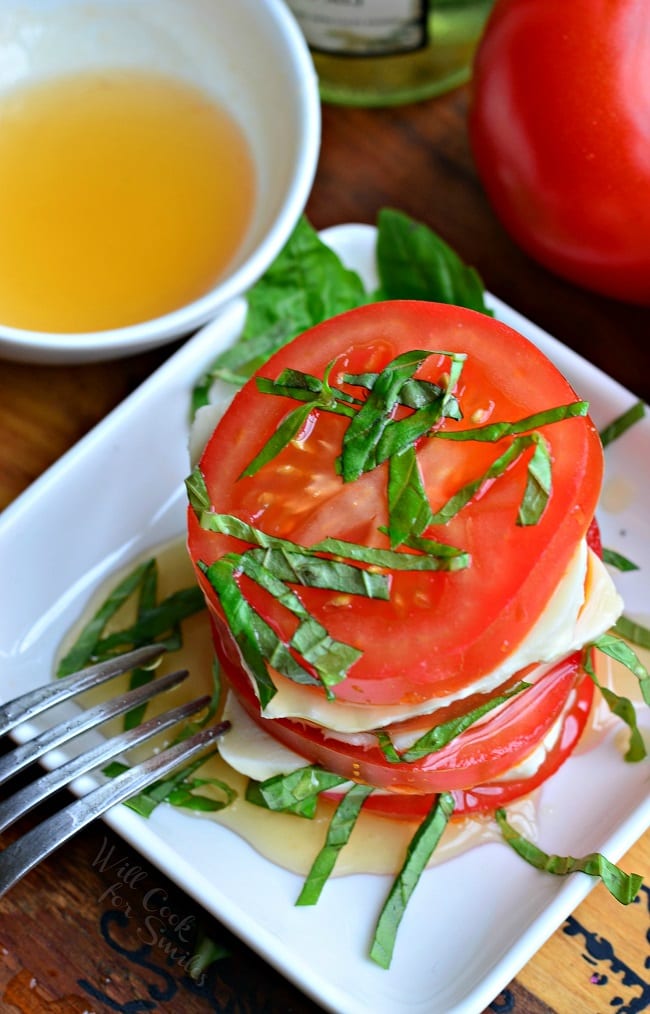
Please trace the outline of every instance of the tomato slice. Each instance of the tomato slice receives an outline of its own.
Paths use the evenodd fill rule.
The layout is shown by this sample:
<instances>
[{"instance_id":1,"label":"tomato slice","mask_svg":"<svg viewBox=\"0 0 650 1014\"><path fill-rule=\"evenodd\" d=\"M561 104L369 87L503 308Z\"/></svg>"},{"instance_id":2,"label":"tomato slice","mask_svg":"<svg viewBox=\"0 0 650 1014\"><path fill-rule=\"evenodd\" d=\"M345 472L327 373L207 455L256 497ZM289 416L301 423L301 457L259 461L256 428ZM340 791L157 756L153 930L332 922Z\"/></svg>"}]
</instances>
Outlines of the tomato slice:
<instances>
[{"instance_id":1,"label":"tomato slice","mask_svg":"<svg viewBox=\"0 0 650 1014\"><path fill-rule=\"evenodd\" d=\"M574 701L564 717L561 732L538 768L527 777L489 782L468 789L454 790L454 818L462 818L477 814L489 813L529 794L539 787L558 770L574 750L586 726L591 709L595 690L593 682L586 677L576 683ZM419 821L428 813L437 794L386 794L372 793L365 802L363 809L391 818Z\"/></svg>"},{"instance_id":2,"label":"tomato slice","mask_svg":"<svg viewBox=\"0 0 650 1014\"><path fill-rule=\"evenodd\" d=\"M509 701L507 705L455 738L444 748L417 761L394 763L388 760L379 746L366 748L335 738L326 730L311 724L287 719L266 719L261 717L258 702L247 678L239 667L226 662L225 676L252 720L266 732L311 763L315 763L336 774L399 794L433 794L445 791L463 791L496 780L533 752L563 714L577 685L584 680L580 653L576 653L553 667L531 687Z\"/></svg>"},{"instance_id":3,"label":"tomato slice","mask_svg":"<svg viewBox=\"0 0 650 1014\"><path fill-rule=\"evenodd\" d=\"M499 479L487 484L452 520L428 528L426 535L469 552L472 565L456 572L391 573L391 599L384 601L301 587L300 597L310 614L337 640L361 650L361 657L334 690L336 700L377 705L416 703L456 692L495 668L520 643L545 606L593 517L601 482L602 452L597 433L589 418L573 418L539 427L552 459L553 488L540 522L525 527L515 522L526 481L530 454L522 454ZM253 380L243 388L217 427L199 463L214 511L236 516L266 532L309 546L328 535L381 548L389 544L381 530L387 521L387 463L345 483L335 468L348 420L329 412L312 413L297 438L252 477L239 476L297 404L292 399L261 393ZM464 414L463 420L444 419L444 430L473 429L490 422L517 420L577 400L574 391L548 359L529 341L500 322L472 311L438 304L408 301L372 304L334 318L305 333L273 357L260 373L274 380L285 367L322 377L330 363L332 382L343 383L343 374L382 370L397 354L416 348L468 355L456 392ZM511 442L509 437L494 443L423 438L416 447L424 485L434 512L465 484L483 474ZM209 564L228 552L243 550L240 540L202 530L190 511L189 546L193 561ZM254 585L245 589L249 600L284 641L289 642L297 621ZM443 354L428 357L415 376L439 384L449 367L449 358ZM222 610L204 573L197 573L217 623L223 627ZM224 628L222 643L232 636ZM348 387L358 397L359 387Z\"/></svg>"}]
</instances>

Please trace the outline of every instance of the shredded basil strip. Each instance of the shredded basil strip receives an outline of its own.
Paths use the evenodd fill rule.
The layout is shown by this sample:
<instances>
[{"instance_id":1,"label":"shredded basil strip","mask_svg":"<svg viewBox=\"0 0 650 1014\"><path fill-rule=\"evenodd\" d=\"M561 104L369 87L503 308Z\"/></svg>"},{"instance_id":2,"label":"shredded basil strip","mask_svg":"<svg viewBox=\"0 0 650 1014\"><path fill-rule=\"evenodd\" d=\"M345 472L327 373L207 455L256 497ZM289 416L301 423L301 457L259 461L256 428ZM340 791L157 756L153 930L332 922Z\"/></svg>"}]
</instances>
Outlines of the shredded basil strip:
<instances>
[{"instance_id":1,"label":"shredded basil strip","mask_svg":"<svg viewBox=\"0 0 650 1014\"><path fill-rule=\"evenodd\" d=\"M138 623L142 620L144 615L155 607L157 596L158 574L156 563L145 571L139 591L137 614ZM129 678L128 689L131 690L148 683L154 678L153 670L140 667L131 671ZM124 714L123 725L125 730L137 727L144 719L147 708L146 702ZM139 634L133 647L146 643L139 632ZM180 638L180 629L177 634Z\"/></svg>"},{"instance_id":2,"label":"shredded basil strip","mask_svg":"<svg viewBox=\"0 0 650 1014\"><path fill-rule=\"evenodd\" d=\"M534 444L534 451L527 468L527 479L523 497L518 511L517 524L523 526L534 525L538 523L548 502L552 487L552 469L550 452L546 442L541 436Z\"/></svg>"},{"instance_id":3,"label":"shredded basil strip","mask_svg":"<svg viewBox=\"0 0 650 1014\"><path fill-rule=\"evenodd\" d=\"M409 749L400 754L394 748L386 750L386 739L382 737L379 741L386 759L392 762L414 762L419 760L446 747L449 743L484 716L529 688L531 684L524 682L520 682L500 695L493 698L481 704L464 714L434 727L417 739Z\"/></svg>"},{"instance_id":4,"label":"shredded basil strip","mask_svg":"<svg viewBox=\"0 0 650 1014\"><path fill-rule=\"evenodd\" d=\"M341 561L320 557L300 552L289 552L284 548L270 548L266 549L251 549L245 555L258 561L280 579L308 587L318 588L358 595L373 599L389 600L389 580L386 575L370 571Z\"/></svg>"},{"instance_id":5,"label":"shredded basil strip","mask_svg":"<svg viewBox=\"0 0 650 1014\"><path fill-rule=\"evenodd\" d=\"M624 756L625 762L634 763L643 760L647 754L643 738L638 727L636 713L633 703L627 698L602 685L596 675L590 659L590 653L587 648L584 656L583 667L595 685L601 693L611 712L628 726L630 737L628 748ZM598 647L598 641L594 646Z\"/></svg>"},{"instance_id":6,"label":"shredded basil strip","mask_svg":"<svg viewBox=\"0 0 650 1014\"><path fill-rule=\"evenodd\" d=\"M378 447L384 432L390 421L392 412L398 400L400 390L406 380L410 379L424 361L434 353L430 351L416 349L404 353L396 357L382 370L369 392L368 396L348 426L344 436L340 461L342 478L347 483L359 478L362 474L375 468L379 462Z\"/></svg>"},{"instance_id":7,"label":"shredded basil strip","mask_svg":"<svg viewBox=\"0 0 650 1014\"><path fill-rule=\"evenodd\" d=\"M438 557L449 557L453 558L454 566L448 569L463 569L469 566L471 559L470 554L448 544L442 543L427 536L416 536L411 534L404 542L407 547L423 553Z\"/></svg>"},{"instance_id":8,"label":"shredded basil strip","mask_svg":"<svg viewBox=\"0 0 650 1014\"><path fill-rule=\"evenodd\" d=\"M338 388L331 388L327 381L310 374L287 368L280 373L276 380L260 376L255 377L256 388L262 393L291 398L298 401L311 402L314 406L351 417L356 414L354 406L360 407L362 402Z\"/></svg>"},{"instance_id":9,"label":"shredded basil strip","mask_svg":"<svg viewBox=\"0 0 650 1014\"><path fill-rule=\"evenodd\" d=\"M645 406L643 402L638 401L627 410L600 431L600 437L603 448L618 438L645 415Z\"/></svg>"},{"instance_id":10,"label":"shredded basil strip","mask_svg":"<svg viewBox=\"0 0 650 1014\"><path fill-rule=\"evenodd\" d=\"M389 968L394 950L397 931L406 909L407 905L430 858L439 842L453 812L454 804L453 796L448 793L441 793L435 803L416 831L408 847L404 863L389 892L376 925L369 956L383 968Z\"/></svg>"},{"instance_id":11,"label":"shredded basil strip","mask_svg":"<svg viewBox=\"0 0 650 1014\"><path fill-rule=\"evenodd\" d=\"M638 679L644 702L650 706L650 675L645 667L628 644L619 637L606 632L593 642L594 647L621 663ZM615 629L622 633L619 627L620 619L616 625Z\"/></svg>"},{"instance_id":12,"label":"shredded basil strip","mask_svg":"<svg viewBox=\"0 0 650 1014\"><path fill-rule=\"evenodd\" d=\"M264 660L279 673L297 683L307 685L322 686L321 680L304 668L292 654L287 646L278 636L273 629L256 611L251 608L251 618L252 630Z\"/></svg>"},{"instance_id":13,"label":"shredded basil strip","mask_svg":"<svg viewBox=\"0 0 650 1014\"><path fill-rule=\"evenodd\" d=\"M257 692L262 708L266 707L277 691L269 675L264 656L260 648L253 624L253 610L241 592L233 576L239 564L239 560L231 555L227 555L203 569L219 600L229 627L242 653L243 658L251 675L255 681Z\"/></svg>"},{"instance_id":14,"label":"shredded basil strip","mask_svg":"<svg viewBox=\"0 0 650 1014\"><path fill-rule=\"evenodd\" d=\"M388 422L378 444L376 458L377 465L416 443L420 438L432 432L434 426L441 418L451 415L457 418L460 411L457 401L452 392L459 380L467 357L464 353L431 352L431 354L445 355L451 360L446 384L441 390L440 398L436 401L431 401L426 405L415 410L412 414L397 420L393 419Z\"/></svg>"},{"instance_id":15,"label":"shredded basil strip","mask_svg":"<svg viewBox=\"0 0 650 1014\"><path fill-rule=\"evenodd\" d=\"M616 622L614 629L622 637L643 648L650 648L650 629L633 620L629 617L622 615ZM644 694L645 703L650 703L647 699Z\"/></svg>"},{"instance_id":16,"label":"shredded basil strip","mask_svg":"<svg viewBox=\"0 0 650 1014\"><path fill-rule=\"evenodd\" d=\"M346 784L348 780L315 765L308 765L292 772L271 777L262 782L249 781L246 796L247 801L272 811L287 812L311 819L315 816L318 797L321 792Z\"/></svg>"},{"instance_id":17,"label":"shredded basil strip","mask_svg":"<svg viewBox=\"0 0 650 1014\"><path fill-rule=\"evenodd\" d=\"M237 797L235 790L220 779L212 778L196 778L193 773L214 753L218 752L216 747L214 751L176 772L166 779L156 782L146 789L127 800L124 804L142 816L148 818L158 805L164 802L174 806L198 812L216 812L231 804ZM115 761L107 766L103 773L109 777L115 777L130 769L128 765ZM218 790L224 796L221 800L197 791L208 786Z\"/></svg>"},{"instance_id":18,"label":"shredded basil strip","mask_svg":"<svg viewBox=\"0 0 650 1014\"><path fill-rule=\"evenodd\" d=\"M73 645L59 663L56 675L62 677L78 670L89 664L106 659L120 652L129 650L154 642L170 651L178 650L182 644L181 622L205 608L203 596L197 587L181 589L157 603L158 565L152 557L136 567L118 583L83 629ZM104 636L106 627L124 605L136 596L136 618L133 624ZM153 680L156 665L132 670L129 676L128 688L133 689ZM146 703L126 713L123 728L130 729L140 724L146 712Z\"/></svg>"},{"instance_id":19,"label":"shredded basil strip","mask_svg":"<svg viewBox=\"0 0 650 1014\"><path fill-rule=\"evenodd\" d=\"M457 548L429 540L431 552L428 556L366 546L339 539L327 538L307 547L265 533L233 515L204 512L200 513L199 524L207 530L229 535L260 547L282 550L291 553L305 554L320 559L318 554L325 553L385 569L404 571L456 570L467 566L468 556ZM440 552L435 552L435 546L440 546Z\"/></svg>"},{"instance_id":20,"label":"shredded basil strip","mask_svg":"<svg viewBox=\"0 0 650 1014\"><path fill-rule=\"evenodd\" d=\"M185 485L189 501L197 515L204 511L208 511L211 506L211 502L205 478L198 465L197 465L189 476L185 480Z\"/></svg>"},{"instance_id":21,"label":"shredded basil strip","mask_svg":"<svg viewBox=\"0 0 650 1014\"><path fill-rule=\"evenodd\" d=\"M81 631L75 642L59 663L56 676L61 678L79 670L96 659L96 650L106 625L124 604L140 587L148 570L156 563L152 560L147 560L132 571L113 589L105 601Z\"/></svg>"},{"instance_id":22,"label":"shredded basil strip","mask_svg":"<svg viewBox=\"0 0 650 1014\"><path fill-rule=\"evenodd\" d=\"M644 878L637 874L627 874L600 853L592 853L581 858L566 856L551 855L546 853L518 833L509 823L504 809L500 809L495 812L496 821L506 842L527 862L535 868L554 875L563 876L576 872L581 872L600 878L604 885L617 901L625 905L634 901Z\"/></svg>"},{"instance_id":23,"label":"shredded basil strip","mask_svg":"<svg viewBox=\"0 0 650 1014\"><path fill-rule=\"evenodd\" d=\"M181 621L206 607L199 588L180 589L157 604L157 561L152 558L139 565L117 584L80 634L76 642L59 664L57 676L64 676L92 662L113 655L117 649L132 649L162 636L157 642L173 651L182 646ZM163 781L156 783L124 803L146 818L162 802L195 810L215 810L229 804L235 795L232 789L219 780L193 778L194 772L207 758L203 758L182 769ZM221 689L217 667L213 669L214 686L210 703L201 719L187 722L172 741L178 742L202 728L214 718L219 704ZM111 635L103 636L107 624L133 596L137 596L137 618L135 623ZM130 676L130 688L142 685L154 677L150 669L134 669ZM124 721L126 729L138 726L144 716L144 708L136 708L127 713ZM128 769L128 765L115 761L105 767L103 773L109 777L115 777ZM209 785L217 788L225 798L220 801L197 790Z\"/></svg>"},{"instance_id":24,"label":"shredded basil strip","mask_svg":"<svg viewBox=\"0 0 650 1014\"><path fill-rule=\"evenodd\" d=\"M214 962L230 955L231 951L225 946L212 939L203 926L199 924L193 946L193 952L191 958L186 967L186 972L192 980L200 981L203 974Z\"/></svg>"},{"instance_id":25,"label":"shredded basil strip","mask_svg":"<svg viewBox=\"0 0 650 1014\"><path fill-rule=\"evenodd\" d=\"M173 773L166 779L156 782L124 803L142 816L149 817L155 808L162 802L187 809L204 812L213 812L221 809L233 802L238 794L228 784L217 778L195 778L194 774L208 758L204 757ZM184 740L209 724L214 718L220 706L222 690L218 665L215 662L212 667L213 689L210 701L201 718L186 722L173 739L172 745ZM102 771L108 777L115 777L129 769L129 766L118 761L109 763ZM219 791L223 798L218 800L197 790L209 786ZM208 757L219 751L216 747Z\"/></svg>"},{"instance_id":26,"label":"shredded basil strip","mask_svg":"<svg viewBox=\"0 0 650 1014\"><path fill-rule=\"evenodd\" d=\"M439 402L444 393L443 388L431 381L413 378L404 382L398 394L397 403L410 408L418 409L430 404ZM353 386L360 386L371 390L380 374L375 372L369 372L360 374L343 374L342 381ZM447 417L458 419L462 418L457 399L449 395L446 413Z\"/></svg>"},{"instance_id":27,"label":"shredded basil strip","mask_svg":"<svg viewBox=\"0 0 650 1014\"><path fill-rule=\"evenodd\" d=\"M389 459L389 475L387 491L389 510L388 533L392 549L404 543L410 538L420 536L431 522L432 512L422 479L416 453L414 447L409 447Z\"/></svg>"},{"instance_id":28,"label":"shredded basil strip","mask_svg":"<svg viewBox=\"0 0 650 1014\"><path fill-rule=\"evenodd\" d=\"M432 516L431 523L436 524L445 524L459 513L462 508L467 505L481 488L488 482L503 475L517 458L530 446L545 446L544 438L539 433L533 433L523 436L517 436L510 445L489 467L483 474L460 489L437 511ZM539 519L546 505L551 487L545 489L542 483L545 473L538 458L535 463L535 472L531 475L531 465L528 466L528 479L523 498L518 510L517 523L521 525L535 524Z\"/></svg>"},{"instance_id":29,"label":"shredded basil strip","mask_svg":"<svg viewBox=\"0 0 650 1014\"><path fill-rule=\"evenodd\" d=\"M604 547L602 548L602 557L604 562L617 569L622 572L629 572L639 570L639 566L617 551Z\"/></svg>"},{"instance_id":30,"label":"shredded basil strip","mask_svg":"<svg viewBox=\"0 0 650 1014\"><path fill-rule=\"evenodd\" d=\"M260 451L239 475L239 479L252 476L281 452L291 441L295 439L303 428L308 418L314 410L315 406L312 402L300 406L285 416L276 430L269 440Z\"/></svg>"},{"instance_id":31,"label":"shredded basil strip","mask_svg":"<svg viewBox=\"0 0 650 1014\"><path fill-rule=\"evenodd\" d=\"M492 423L466 430L440 430L435 432L434 436L438 439L457 441L497 442L507 436L515 436L519 434L528 433L541 427L575 417L585 417L588 413L589 403L584 401L579 401L540 412L516 421Z\"/></svg>"},{"instance_id":32,"label":"shredded basil strip","mask_svg":"<svg viewBox=\"0 0 650 1014\"><path fill-rule=\"evenodd\" d=\"M347 844L366 798L373 790L372 786L361 784L355 784L346 792L332 816L328 829L325 843L315 859L304 883L296 902L297 906L313 905L317 903L327 880L332 872L341 849Z\"/></svg>"},{"instance_id":33,"label":"shredded basil strip","mask_svg":"<svg viewBox=\"0 0 650 1014\"><path fill-rule=\"evenodd\" d=\"M199 587L193 586L172 593L152 608L143 609L133 625L108 635L97 642L97 650L104 656L125 650L131 645L156 642L166 644L171 651L180 648L178 624L205 608L205 601Z\"/></svg>"}]
</instances>

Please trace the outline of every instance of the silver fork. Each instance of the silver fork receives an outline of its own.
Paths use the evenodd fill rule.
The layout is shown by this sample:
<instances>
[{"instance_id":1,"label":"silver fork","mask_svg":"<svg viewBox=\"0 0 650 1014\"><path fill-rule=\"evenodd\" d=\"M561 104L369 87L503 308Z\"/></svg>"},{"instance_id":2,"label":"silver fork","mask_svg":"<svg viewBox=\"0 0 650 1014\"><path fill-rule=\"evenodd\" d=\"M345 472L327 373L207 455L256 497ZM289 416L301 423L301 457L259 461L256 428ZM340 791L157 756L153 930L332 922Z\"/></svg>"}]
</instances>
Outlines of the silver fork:
<instances>
[{"instance_id":1,"label":"silver fork","mask_svg":"<svg viewBox=\"0 0 650 1014\"><path fill-rule=\"evenodd\" d=\"M81 829L115 805L121 803L177 768L215 749L216 741L229 726L223 722L209 726L152 756L87 793L43 821L0 851L0 897L33 868ZM43 775L0 802L0 832L45 799L77 778L95 769L157 734L201 711L209 702L209 696L202 696L158 715L129 730L110 737ZM0 759L0 784L55 748L181 683L189 675L185 669L154 678L148 683L81 712L16 747ZM160 646L150 645L97 664L28 692L0 707L0 737L50 708L132 669L153 664L164 652Z\"/></svg>"}]
</instances>

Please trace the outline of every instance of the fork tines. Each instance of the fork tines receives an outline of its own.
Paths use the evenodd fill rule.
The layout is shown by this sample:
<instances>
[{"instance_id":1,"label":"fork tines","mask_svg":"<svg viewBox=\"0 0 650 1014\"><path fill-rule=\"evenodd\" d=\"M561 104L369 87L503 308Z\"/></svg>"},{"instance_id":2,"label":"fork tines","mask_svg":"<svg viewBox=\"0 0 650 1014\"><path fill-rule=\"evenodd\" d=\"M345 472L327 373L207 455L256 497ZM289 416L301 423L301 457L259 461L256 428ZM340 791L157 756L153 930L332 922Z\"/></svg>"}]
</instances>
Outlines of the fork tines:
<instances>
[{"instance_id":1,"label":"fork tines","mask_svg":"<svg viewBox=\"0 0 650 1014\"><path fill-rule=\"evenodd\" d=\"M30 870L83 827L115 805L128 799L181 765L215 750L217 740L229 725L223 722L202 729L197 733L163 750L94 789L29 831L0 852L0 897ZM173 708L123 732L105 739L43 775L0 803L0 832L43 800L81 776L101 766L159 733L203 710L210 701L207 695ZM165 690L180 684L189 675L185 669L154 678L145 684L79 713L25 742L0 759L0 784L48 752L110 719L131 710ZM0 735L51 707L134 668L151 665L164 652L160 646L151 645L92 666L63 679L24 694L0 708Z\"/></svg>"}]
</instances>

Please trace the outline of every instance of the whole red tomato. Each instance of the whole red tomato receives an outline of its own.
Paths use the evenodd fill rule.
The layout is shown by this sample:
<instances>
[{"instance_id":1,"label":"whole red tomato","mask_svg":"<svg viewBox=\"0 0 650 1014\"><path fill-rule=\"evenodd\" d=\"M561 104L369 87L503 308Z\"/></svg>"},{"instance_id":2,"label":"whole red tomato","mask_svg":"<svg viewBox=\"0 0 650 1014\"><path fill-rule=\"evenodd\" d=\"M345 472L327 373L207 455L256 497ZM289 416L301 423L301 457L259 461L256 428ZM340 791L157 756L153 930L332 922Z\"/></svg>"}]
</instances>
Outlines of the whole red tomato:
<instances>
[{"instance_id":1,"label":"whole red tomato","mask_svg":"<svg viewBox=\"0 0 650 1014\"><path fill-rule=\"evenodd\" d=\"M476 57L469 129L477 169L493 207L512 237L533 257L558 274L585 287L627 301L650 305L650 0L497 0Z\"/></svg>"}]
</instances>

